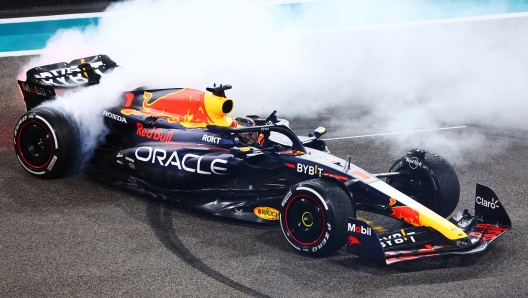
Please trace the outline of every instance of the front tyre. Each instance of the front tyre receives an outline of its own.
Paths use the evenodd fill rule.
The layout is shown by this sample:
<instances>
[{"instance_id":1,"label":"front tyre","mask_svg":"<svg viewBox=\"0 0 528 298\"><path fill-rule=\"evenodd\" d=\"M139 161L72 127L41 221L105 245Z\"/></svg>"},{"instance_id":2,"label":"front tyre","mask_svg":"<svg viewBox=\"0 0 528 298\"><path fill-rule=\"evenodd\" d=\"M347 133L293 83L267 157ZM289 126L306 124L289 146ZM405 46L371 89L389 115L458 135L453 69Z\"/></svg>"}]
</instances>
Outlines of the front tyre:
<instances>
[{"instance_id":1,"label":"front tyre","mask_svg":"<svg viewBox=\"0 0 528 298\"><path fill-rule=\"evenodd\" d=\"M14 149L18 159L21 164L29 173L42 178L53 178L63 176L74 161L76 153L76 131L68 119L58 112L49 108L36 108L24 114L17 123L14 132Z\"/></svg>"},{"instance_id":2,"label":"front tyre","mask_svg":"<svg viewBox=\"0 0 528 298\"><path fill-rule=\"evenodd\" d=\"M280 222L283 233L290 245L303 254L314 256L321 256L329 254L341 248L346 244L348 217L355 217L355 212L351 200L346 191L333 181L319 179L315 179L299 183L292 187L286 195L281 204L280 213Z\"/></svg>"},{"instance_id":3,"label":"front tyre","mask_svg":"<svg viewBox=\"0 0 528 298\"><path fill-rule=\"evenodd\" d=\"M402 175L387 178L387 183L420 203L443 217L449 216L455 209L459 201L460 190L459 181L455 172L451 165L443 158L436 154L422 150L411 150L408 154L395 162L391 167L389 172L402 172Z\"/></svg>"}]
</instances>

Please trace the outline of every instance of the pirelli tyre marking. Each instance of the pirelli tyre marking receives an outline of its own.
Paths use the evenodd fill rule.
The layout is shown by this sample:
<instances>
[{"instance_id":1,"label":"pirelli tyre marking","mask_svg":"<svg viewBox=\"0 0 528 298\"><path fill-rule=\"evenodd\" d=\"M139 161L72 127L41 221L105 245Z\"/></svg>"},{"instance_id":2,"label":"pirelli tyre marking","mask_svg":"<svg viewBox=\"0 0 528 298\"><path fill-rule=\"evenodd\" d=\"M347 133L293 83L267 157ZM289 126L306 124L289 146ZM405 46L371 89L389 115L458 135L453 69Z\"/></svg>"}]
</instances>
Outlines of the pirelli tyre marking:
<instances>
[{"instance_id":1,"label":"pirelli tyre marking","mask_svg":"<svg viewBox=\"0 0 528 298\"><path fill-rule=\"evenodd\" d=\"M305 190L310 192L314 194L319 198L320 202L324 205L326 211L327 209L328 211L328 206L325 201L318 192L317 192L312 189L304 187L299 187L295 190Z\"/></svg>"},{"instance_id":2,"label":"pirelli tyre marking","mask_svg":"<svg viewBox=\"0 0 528 298\"><path fill-rule=\"evenodd\" d=\"M285 237L285 238L292 247L299 251L302 249L290 241L289 237ZM286 231L284 231L283 224L283 214L281 213L279 214L279 218L281 225L281 229L282 229L284 234L286 234Z\"/></svg>"},{"instance_id":3,"label":"pirelli tyre marking","mask_svg":"<svg viewBox=\"0 0 528 298\"><path fill-rule=\"evenodd\" d=\"M322 247L326 242L326 240L329 236L326 230L326 221L323 209L328 210L328 206L320 194L316 191L307 187L299 186L292 191L295 192L304 191L305 193L296 194L292 196L289 192L283 201L285 209L284 215L280 214L281 225L284 233L289 235L295 243L294 243L287 237L289 243L298 250L301 250L301 247L305 247L313 245L319 242L324 237L323 242L316 247L311 248L317 250L319 246ZM294 206L297 201L301 201L302 204L308 205L307 211L303 209L302 215L299 220L301 221L302 225L300 232L303 236L311 239L299 239L299 235L295 235L294 229L289 222L292 218L288 218L298 215L290 215L290 208L293 202ZM319 217L314 212L318 210L320 210ZM319 221L315 226L314 225L314 221ZM314 196L307 194L306 192L313 194ZM298 219L293 219L295 221Z\"/></svg>"},{"instance_id":4,"label":"pirelli tyre marking","mask_svg":"<svg viewBox=\"0 0 528 298\"><path fill-rule=\"evenodd\" d=\"M69 117L53 109L45 107L39 107L33 109L22 116L16 125L13 138L15 152L19 161L25 170L34 175L44 178L57 178L63 176L76 167L75 163L78 152L78 137L76 128L72 122L68 119Z\"/></svg>"},{"instance_id":5,"label":"pirelli tyre marking","mask_svg":"<svg viewBox=\"0 0 528 298\"><path fill-rule=\"evenodd\" d=\"M30 117L25 116L20 120L15 129L15 136L14 140L15 144L18 148L18 152L17 157L19 161L26 170L31 173L37 175L42 175L51 170L55 164L58 159L53 149L58 150L58 143L55 131L47 120L39 115L30 115ZM30 124L39 125L44 131L44 132L52 136L50 142L50 149L49 157L46 162L41 165L37 165L27 160L24 156L23 151L21 145L21 137L23 133L25 128ZM41 122L35 121L35 119L41 120ZM26 121L29 119L31 121Z\"/></svg>"},{"instance_id":6,"label":"pirelli tyre marking","mask_svg":"<svg viewBox=\"0 0 528 298\"><path fill-rule=\"evenodd\" d=\"M44 171L37 172L33 171L27 167L26 166L22 160L21 160L19 155L17 155L17 157L19 161L26 170L31 173L37 175L41 175L47 173Z\"/></svg>"},{"instance_id":7,"label":"pirelli tyre marking","mask_svg":"<svg viewBox=\"0 0 528 298\"><path fill-rule=\"evenodd\" d=\"M281 228L285 237L290 245L302 253L317 256L321 256L337 250L341 248L346 244L347 238L347 225L349 216L355 216L353 206L348 195L337 182L323 179L312 179L298 184L292 187L281 202L280 210L280 220Z\"/></svg>"},{"instance_id":8,"label":"pirelli tyre marking","mask_svg":"<svg viewBox=\"0 0 528 298\"><path fill-rule=\"evenodd\" d=\"M53 136L53 140L55 144L55 149L58 149L58 143L57 138L55 132L51 126L48 121L47 121L42 117L38 115L34 116L39 119L45 123L47 125Z\"/></svg>"}]
</instances>

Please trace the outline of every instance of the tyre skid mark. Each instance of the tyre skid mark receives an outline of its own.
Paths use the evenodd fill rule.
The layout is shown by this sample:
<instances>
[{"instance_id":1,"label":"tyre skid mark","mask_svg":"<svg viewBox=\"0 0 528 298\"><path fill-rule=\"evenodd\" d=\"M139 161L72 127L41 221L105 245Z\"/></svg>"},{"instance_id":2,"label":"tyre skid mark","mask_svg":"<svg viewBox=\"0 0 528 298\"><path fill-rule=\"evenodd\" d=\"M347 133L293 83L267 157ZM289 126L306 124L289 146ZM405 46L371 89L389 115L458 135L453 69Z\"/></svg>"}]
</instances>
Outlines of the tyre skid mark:
<instances>
[{"instance_id":1,"label":"tyre skid mark","mask_svg":"<svg viewBox=\"0 0 528 298\"><path fill-rule=\"evenodd\" d=\"M149 204L147 208L147 215L150 225L157 237L167 249L176 255L180 259L193 268L199 271L205 275L221 283L248 295L255 297L270 297L233 280L227 277L221 273L215 270L206 264L199 258L192 254L192 252L188 249L185 246L179 238L173 226L172 213L171 207L154 204Z\"/></svg>"}]
</instances>

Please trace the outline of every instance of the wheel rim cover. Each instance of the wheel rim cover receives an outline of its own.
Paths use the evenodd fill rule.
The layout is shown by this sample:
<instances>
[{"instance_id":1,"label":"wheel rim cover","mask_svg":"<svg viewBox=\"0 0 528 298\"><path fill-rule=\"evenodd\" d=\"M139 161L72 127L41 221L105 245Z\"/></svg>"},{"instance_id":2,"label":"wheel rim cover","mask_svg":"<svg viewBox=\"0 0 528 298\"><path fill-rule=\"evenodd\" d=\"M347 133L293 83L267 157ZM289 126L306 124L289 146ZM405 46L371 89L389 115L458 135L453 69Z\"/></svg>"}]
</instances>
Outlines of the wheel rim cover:
<instances>
[{"instance_id":1,"label":"wheel rim cover","mask_svg":"<svg viewBox=\"0 0 528 298\"><path fill-rule=\"evenodd\" d=\"M323 208L319 202L311 196L302 194L291 199L286 206L285 215L285 222L288 233L294 241L302 245L309 246L318 242L324 234L324 228L326 224Z\"/></svg>"}]
</instances>

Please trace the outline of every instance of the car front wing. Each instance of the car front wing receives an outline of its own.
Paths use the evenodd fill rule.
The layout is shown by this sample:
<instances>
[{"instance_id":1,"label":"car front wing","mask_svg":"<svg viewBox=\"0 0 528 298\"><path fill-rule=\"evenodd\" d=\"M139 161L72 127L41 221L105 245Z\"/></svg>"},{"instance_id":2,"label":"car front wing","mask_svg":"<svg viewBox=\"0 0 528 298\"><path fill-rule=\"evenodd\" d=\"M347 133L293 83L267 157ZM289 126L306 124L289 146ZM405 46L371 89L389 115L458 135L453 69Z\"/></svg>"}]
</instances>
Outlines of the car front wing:
<instances>
[{"instance_id":1,"label":"car front wing","mask_svg":"<svg viewBox=\"0 0 528 298\"><path fill-rule=\"evenodd\" d=\"M490 188L477 184L475 200L475 215L471 216L468 210L460 211L448 220L466 232L467 237L460 239L450 240L437 231L429 227L417 226L379 234L365 222L352 217L348 219L348 233L347 252L368 257L388 265L397 262L450 255L467 255L480 253L487 249L490 243L511 229L511 220L495 194Z\"/></svg>"}]
</instances>

